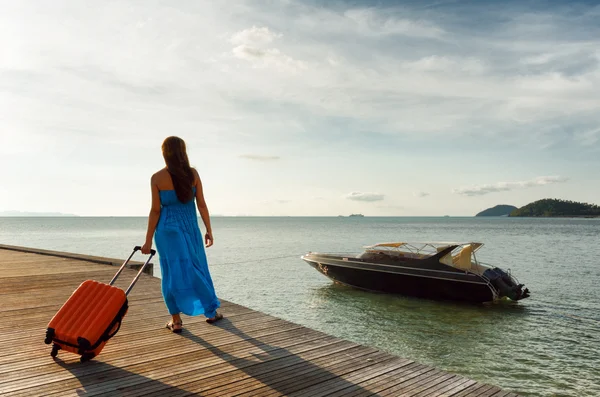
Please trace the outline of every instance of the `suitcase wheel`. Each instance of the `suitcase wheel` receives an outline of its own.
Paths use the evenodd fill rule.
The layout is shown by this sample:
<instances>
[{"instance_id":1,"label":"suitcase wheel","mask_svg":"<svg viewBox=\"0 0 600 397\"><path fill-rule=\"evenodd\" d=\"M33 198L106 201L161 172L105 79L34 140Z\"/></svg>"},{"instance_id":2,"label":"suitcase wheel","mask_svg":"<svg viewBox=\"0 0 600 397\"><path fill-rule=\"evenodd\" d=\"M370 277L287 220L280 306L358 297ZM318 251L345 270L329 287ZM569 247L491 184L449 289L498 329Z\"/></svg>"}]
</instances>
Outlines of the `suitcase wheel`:
<instances>
[{"instance_id":1,"label":"suitcase wheel","mask_svg":"<svg viewBox=\"0 0 600 397\"><path fill-rule=\"evenodd\" d=\"M54 344L52 348L52 350L50 354L52 357L56 357L58 353L59 350L61 349L59 345L55 344Z\"/></svg>"},{"instance_id":2,"label":"suitcase wheel","mask_svg":"<svg viewBox=\"0 0 600 397\"><path fill-rule=\"evenodd\" d=\"M84 353L80 358L80 362L83 363L88 361L95 357L95 354L93 353Z\"/></svg>"}]
</instances>

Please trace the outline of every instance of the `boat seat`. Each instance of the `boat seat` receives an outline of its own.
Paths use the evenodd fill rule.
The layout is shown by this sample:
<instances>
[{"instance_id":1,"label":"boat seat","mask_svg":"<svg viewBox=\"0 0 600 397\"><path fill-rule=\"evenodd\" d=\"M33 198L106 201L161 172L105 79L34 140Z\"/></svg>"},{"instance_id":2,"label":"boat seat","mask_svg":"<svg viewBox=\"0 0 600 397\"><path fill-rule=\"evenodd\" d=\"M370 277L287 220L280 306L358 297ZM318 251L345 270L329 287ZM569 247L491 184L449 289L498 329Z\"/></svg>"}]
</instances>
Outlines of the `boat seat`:
<instances>
[{"instance_id":1,"label":"boat seat","mask_svg":"<svg viewBox=\"0 0 600 397\"><path fill-rule=\"evenodd\" d=\"M453 266L453 262L452 253L450 252L449 251L446 255L439 259L440 263L450 266ZM440 246L442 247L437 247L436 252L439 253L449 247L446 246Z\"/></svg>"},{"instance_id":2,"label":"boat seat","mask_svg":"<svg viewBox=\"0 0 600 397\"><path fill-rule=\"evenodd\" d=\"M472 265L471 258L473 250L471 245L469 244L464 246L462 250L453 258L454 267L464 270L470 270Z\"/></svg>"}]
</instances>

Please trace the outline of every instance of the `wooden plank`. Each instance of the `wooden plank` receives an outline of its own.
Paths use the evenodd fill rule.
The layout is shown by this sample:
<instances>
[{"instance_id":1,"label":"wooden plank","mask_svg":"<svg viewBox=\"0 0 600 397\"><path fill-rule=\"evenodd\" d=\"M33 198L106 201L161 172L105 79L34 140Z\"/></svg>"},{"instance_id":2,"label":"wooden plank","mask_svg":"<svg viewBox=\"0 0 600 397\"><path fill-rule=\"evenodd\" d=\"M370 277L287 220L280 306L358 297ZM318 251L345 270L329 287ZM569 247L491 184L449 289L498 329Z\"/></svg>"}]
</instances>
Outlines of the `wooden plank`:
<instances>
[{"instance_id":1,"label":"wooden plank","mask_svg":"<svg viewBox=\"0 0 600 397\"><path fill-rule=\"evenodd\" d=\"M163 332L162 327L155 322L147 325L136 327L130 323L125 323L119 332L104 349L103 353L128 349L132 349L150 342L158 342L173 339L169 331ZM8 362L13 370L23 367L27 367L32 366L34 362L48 363L48 355L50 348L48 345L40 344L44 337L44 333L41 331L35 341L31 341L27 344L21 346L18 352L14 356L15 360L0 359L0 373L6 372L4 365ZM251 312L235 316L235 312L231 315L235 318L242 317L235 323L248 328L253 331L264 328L280 330L300 328L300 326L287 323L282 320L276 319L267 321L255 312ZM221 328L221 330L209 330L202 335L211 336L215 333L221 336L226 328ZM188 328L193 324L200 324L203 319L194 319L194 323L185 323ZM160 331L160 336L155 335ZM63 354L72 354L67 352Z\"/></svg>"},{"instance_id":2,"label":"wooden plank","mask_svg":"<svg viewBox=\"0 0 600 397\"><path fill-rule=\"evenodd\" d=\"M339 396L345 396L354 393L366 393L371 396L373 390L372 385L376 384L379 380L385 379L385 377L392 376L402 371L413 363L411 360L403 359L385 366L387 370L373 373L369 376L365 376L363 380L356 380L346 385L339 385L347 387L338 387L338 390L327 395L332 397ZM286 393L290 393L302 391L306 387L313 383L309 377L290 382L288 385L283 385L274 390L272 387L263 388L259 393L251 393L243 394L248 396L253 395L265 397L279 395L278 392L283 386ZM338 378L341 372L338 368L334 371L329 371L334 376L319 376L319 383L331 378ZM352 371L362 370L362 368L354 365L345 372L348 374ZM373 364L372 359L368 365Z\"/></svg>"},{"instance_id":3,"label":"wooden plank","mask_svg":"<svg viewBox=\"0 0 600 397\"><path fill-rule=\"evenodd\" d=\"M106 265L119 266L123 264L124 259L110 258L65 252L27 247L14 246L10 245L0 244L0 249L3 255L9 252L14 251L20 252L25 261L34 261L36 257L39 258L43 255L61 258L66 258L74 260L84 261L88 263L96 263ZM136 270L144 263L132 259L127 265ZM153 275L153 263L150 263L145 270L146 274Z\"/></svg>"},{"instance_id":4,"label":"wooden plank","mask_svg":"<svg viewBox=\"0 0 600 397\"><path fill-rule=\"evenodd\" d=\"M190 343L186 343L180 340L173 340L172 335L168 330L160 330L163 336L157 337L158 331L154 332L150 337L143 339L130 338L125 342L108 345L102 353L103 360L108 363L116 363L112 359L117 359L119 363L136 362L145 358L155 359L157 350L172 348L180 349L179 352L172 351L160 352L163 358L173 355L203 349L201 345ZM25 362L26 368L8 367L3 374L0 385L8 381L19 381L23 384L27 383L26 378L38 382L39 377L54 373L63 372L50 357L46 356L42 358ZM259 335L264 335L257 331L265 330L267 335L279 333L301 328L300 326L288 323L276 328L262 322L248 328L248 332L255 332ZM214 332L203 335L207 343L231 343L243 339L237 335L220 332ZM77 355L66 352L59 352L60 357L69 360Z\"/></svg>"},{"instance_id":5,"label":"wooden plank","mask_svg":"<svg viewBox=\"0 0 600 397\"><path fill-rule=\"evenodd\" d=\"M497 394L498 392L502 391L499 387L495 386L491 386L489 389L477 395L479 397L490 397Z\"/></svg>"},{"instance_id":6,"label":"wooden plank","mask_svg":"<svg viewBox=\"0 0 600 397\"><path fill-rule=\"evenodd\" d=\"M308 360L301 356L296 357L291 361L293 365L283 369L276 367L268 367L261 364L246 372L251 376L243 381L236 382L228 386L208 391L202 394L213 395L234 394L239 396L258 395L260 391L275 391L279 394L287 394L302 387L302 384L310 383L315 379L332 378L358 367L364 367L367 359L379 361L388 359L387 354L365 348L356 350L352 355L348 355L348 351L338 351L320 359L312 359Z\"/></svg>"},{"instance_id":7,"label":"wooden plank","mask_svg":"<svg viewBox=\"0 0 600 397\"><path fill-rule=\"evenodd\" d=\"M494 394L490 397L508 397L511 393L507 391L499 390Z\"/></svg>"},{"instance_id":8,"label":"wooden plank","mask_svg":"<svg viewBox=\"0 0 600 397\"><path fill-rule=\"evenodd\" d=\"M418 383L408 388L399 395L402 396L416 396L432 389L437 389L443 387L448 384L454 382L456 375L443 372L437 376L428 379Z\"/></svg>"},{"instance_id":9,"label":"wooden plank","mask_svg":"<svg viewBox=\"0 0 600 397\"><path fill-rule=\"evenodd\" d=\"M167 374L163 379L169 380L169 384L184 388L188 391L199 390L196 388L211 388L231 383L237 379L242 379L250 368L263 362L274 361L284 363L288 360L294 360L297 354L309 353L325 355L329 354L332 350L349 349L353 347L351 343L335 340L335 338L324 341L309 341L301 342L296 338L288 340L277 348L270 347L266 345L257 347L251 347L248 354L236 353L235 358L228 353L218 356L223 360L218 365L203 369L201 373L184 369L184 372ZM154 385L145 384L140 387L136 385L133 395L164 395L164 388L158 388ZM265 359L261 359L259 355L260 349L269 356Z\"/></svg>"},{"instance_id":10,"label":"wooden plank","mask_svg":"<svg viewBox=\"0 0 600 397\"><path fill-rule=\"evenodd\" d=\"M109 342L99 357L85 364L78 363L79 356L61 351L56 361L49 356L50 346L43 344L46 324L80 283L89 278L108 282L122 261L51 251L38 255L34 249L14 247L7 251L0 246L0 298L3 302L0 312L0 395L5 396L101 395L112 394L135 396L174 396L196 394L207 396L235 395L246 396L362 397L375 394L379 396L460 397L503 397L516 396L495 386L482 384L469 379L347 341L223 300L221 306L227 318L214 325L207 324L202 317L184 317L184 332L178 336L163 328L169 317L161 295L160 280L143 274L129 298L129 311L118 334ZM125 289L137 271L126 268L115 286Z\"/></svg>"},{"instance_id":11,"label":"wooden plank","mask_svg":"<svg viewBox=\"0 0 600 397\"><path fill-rule=\"evenodd\" d=\"M94 361L87 364L94 364L84 369L74 366L72 371L74 376L60 380L52 379L52 389L44 388L44 395L49 395L51 390L56 391L62 390L73 383L82 382L86 384L86 395L104 391L108 388L117 387L122 389L129 385L135 385L136 388L148 378L166 378L179 371L190 371L195 377L200 369L202 373L206 372L205 368L223 362L223 359L209 350L199 347L194 350L173 351L171 355L163 357L159 360L152 354L140 358L132 365L124 365L114 360L107 359L99 366ZM287 346L302 345L306 348L319 346L312 341L307 341L303 336L300 329L284 336L277 334L266 335L263 339L271 343L280 343ZM221 347L226 354L232 353L250 356L262 347L251 344L241 342L225 344L212 343ZM185 353L185 357L190 362L185 366L177 366L181 361L181 352ZM329 343L342 343L333 337L329 337ZM13 395L22 395L18 392ZM129 364L135 361L129 360Z\"/></svg>"},{"instance_id":12,"label":"wooden plank","mask_svg":"<svg viewBox=\"0 0 600 397\"><path fill-rule=\"evenodd\" d=\"M477 383L472 386L452 396L453 397L472 397L479 396L479 394L484 392L490 388L491 388L491 386L486 384L478 383Z\"/></svg>"},{"instance_id":13,"label":"wooden plank","mask_svg":"<svg viewBox=\"0 0 600 397\"><path fill-rule=\"evenodd\" d=\"M434 395L437 396L443 396L448 393L455 393L470 386L472 384L477 383L469 379L461 376L457 376L450 382L445 382L441 387L437 387L427 390L416 395L415 397L429 397Z\"/></svg>"},{"instance_id":14,"label":"wooden plank","mask_svg":"<svg viewBox=\"0 0 600 397\"><path fill-rule=\"evenodd\" d=\"M137 330L141 331L146 330L147 326L151 322L153 328L162 327L170 318L166 312L163 301L152 301L140 307L136 307L136 305L130 304L128 312L123 321L123 333L128 333L124 329L129 329L135 326ZM9 345L36 335L44 338L46 328L48 323L57 310L56 309L36 322L23 327L19 323L13 324L16 330L3 333L3 337L0 343L0 347L4 345ZM236 309L232 306L223 304L222 309L232 310L232 316L244 314L260 317L264 321L271 321L276 318L268 317L261 313L259 314L248 309ZM185 328L188 325L203 322L204 318L187 318L183 320ZM151 308L143 307L150 304ZM122 335L121 330L118 335Z\"/></svg>"},{"instance_id":15,"label":"wooden plank","mask_svg":"<svg viewBox=\"0 0 600 397\"><path fill-rule=\"evenodd\" d=\"M363 382L358 382L349 388L343 389L329 395L327 397L351 397L372 396L373 394L377 394L390 387L397 382L398 377L404 374L411 372L415 365L419 365L408 359L406 363L398 368L389 372Z\"/></svg>"},{"instance_id":16,"label":"wooden plank","mask_svg":"<svg viewBox=\"0 0 600 397\"><path fill-rule=\"evenodd\" d=\"M247 362L231 362L233 371L216 375L207 380L185 384L185 390L200 394L204 396L215 395L240 395L246 391L253 391L249 394L254 395L253 390L263 387L267 384L271 387L277 387L277 383L292 376L299 377L312 370L319 369L323 372L325 363L333 362L331 358L343 351L357 351L357 357L363 358L377 353L367 349L349 344L326 350L319 347L313 350L282 358L255 363L251 365ZM348 365L347 363L336 361L334 365ZM314 359L321 365L315 364Z\"/></svg>"}]
</instances>

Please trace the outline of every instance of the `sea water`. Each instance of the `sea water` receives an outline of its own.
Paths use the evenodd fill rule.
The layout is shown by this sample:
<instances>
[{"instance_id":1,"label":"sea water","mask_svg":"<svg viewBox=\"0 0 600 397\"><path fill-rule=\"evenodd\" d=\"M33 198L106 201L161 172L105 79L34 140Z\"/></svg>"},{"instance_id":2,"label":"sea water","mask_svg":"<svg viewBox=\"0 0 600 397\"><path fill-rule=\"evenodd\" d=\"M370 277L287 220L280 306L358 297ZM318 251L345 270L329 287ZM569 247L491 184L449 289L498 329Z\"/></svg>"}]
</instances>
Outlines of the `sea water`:
<instances>
[{"instance_id":1,"label":"sea water","mask_svg":"<svg viewBox=\"0 0 600 397\"><path fill-rule=\"evenodd\" d=\"M206 250L216 289L221 298L355 342L367 345L528 396L600 396L600 219L465 218L285 217L213 217L215 245ZM364 245L391 241L474 241L486 243L477 255L479 260L509 269L531 292L531 297L515 304L467 305L371 293L336 285L300 259L300 255L309 251L359 253ZM134 245L144 244L147 218L97 217L0 218L0 243L119 258L127 257ZM160 277L158 264L154 273Z\"/></svg>"}]
</instances>

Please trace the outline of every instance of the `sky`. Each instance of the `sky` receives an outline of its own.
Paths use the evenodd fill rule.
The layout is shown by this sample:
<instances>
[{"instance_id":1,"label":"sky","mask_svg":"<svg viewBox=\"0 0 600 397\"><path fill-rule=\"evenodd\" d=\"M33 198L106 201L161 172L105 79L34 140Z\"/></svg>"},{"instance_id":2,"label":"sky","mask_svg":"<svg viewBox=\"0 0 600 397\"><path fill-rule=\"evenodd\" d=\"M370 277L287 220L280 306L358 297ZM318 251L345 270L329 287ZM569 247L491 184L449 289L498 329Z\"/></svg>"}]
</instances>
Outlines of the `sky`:
<instances>
[{"instance_id":1,"label":"sky","mask_svg":"<svg viewBox=\"0 0 600 397\"><path fill-rule=\"evenodd\" d=\"M165 137L176 134L186 141L191 164L199 170L210 212L215 215L298 216L331 216L362 213L368 216L469 216L497 204L523 205L542 198L556 198L600 204L600 1L307 1L285 0L220 2L195 0L165 1L62 1L0 0L0 211L60 212L88 216L147 216L150 206L150 176L164 166L160 146Z\"/></svg>"}]
</instances>

